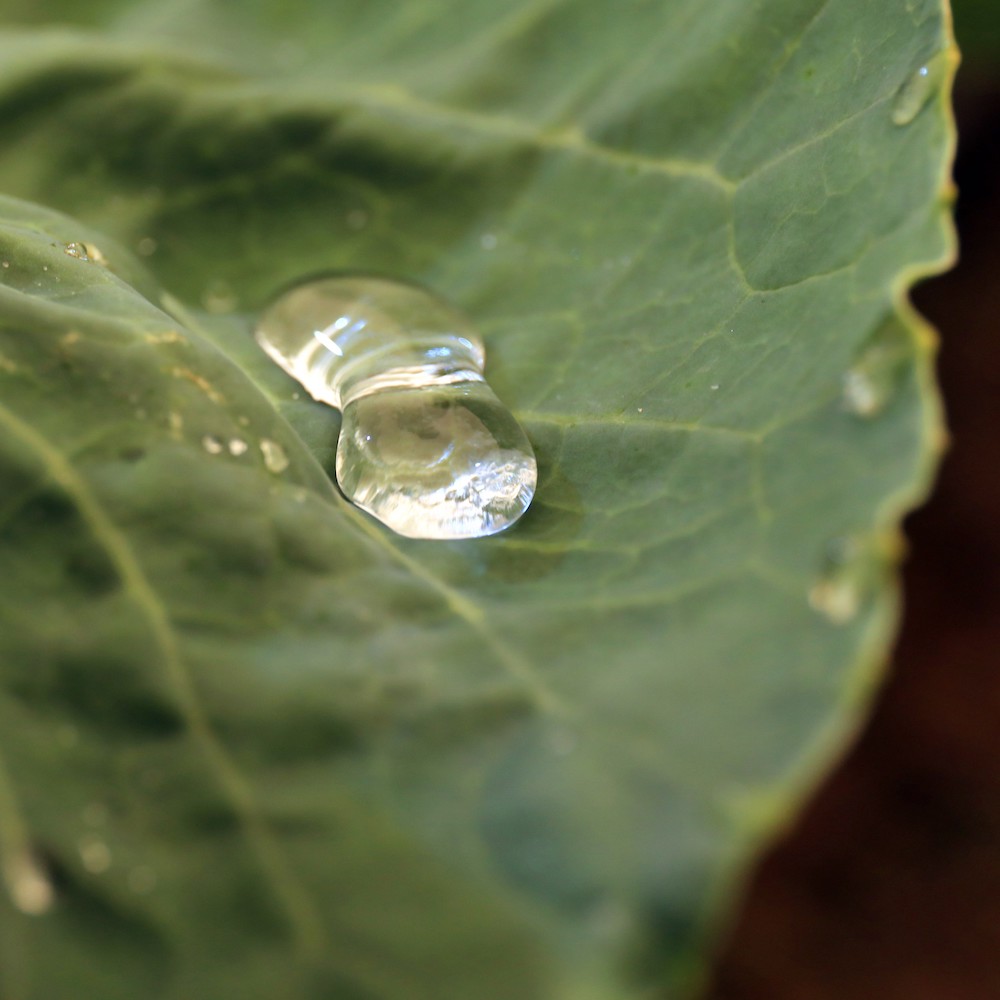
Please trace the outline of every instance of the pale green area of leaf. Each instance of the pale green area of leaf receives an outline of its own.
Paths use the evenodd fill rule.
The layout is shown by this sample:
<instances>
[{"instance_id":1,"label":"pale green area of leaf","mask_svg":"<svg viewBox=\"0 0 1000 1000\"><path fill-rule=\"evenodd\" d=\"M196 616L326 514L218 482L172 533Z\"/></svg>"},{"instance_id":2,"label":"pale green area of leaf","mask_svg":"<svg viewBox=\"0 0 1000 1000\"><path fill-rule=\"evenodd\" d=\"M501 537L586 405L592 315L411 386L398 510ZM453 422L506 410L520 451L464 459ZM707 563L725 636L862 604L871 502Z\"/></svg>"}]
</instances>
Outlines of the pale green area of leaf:
<instances>
[{"instance_id":1,"label":"pale green area of leaf","mask_svg":"<svg viewBox=\"0 0 1000 1000\"><path fill-rule=\"evenodd\" d=\"M102 3L7 3L0 45L0 190L24 200L0 203L0 587L0 855L8 891L0 904L0 994L7 1000L155 998L270 1000L597 1000L643 994L686 980L699 966L706 918L730 907L746 866L858 719L872 666L884 655L893 615L887 580L899 515L925 491L938 430L925 341L899 314L905 281L949 258L944 183L952 144L945 92L935 92L905 128L892 125L894 98L918 68L947 46L947 26L934 0L539 2L512 7L479 1ZM540 457L536 505L513 532L477 543L417 543L394 537L341 501L328 479L337 415L304 399L249 339L254 311L287 281L330 268L374 270L424 282L466 308L487 336L489 380L524 422ZM111 267L66 255L64 243L92 241Z\"/></svg>"}]
</instances>

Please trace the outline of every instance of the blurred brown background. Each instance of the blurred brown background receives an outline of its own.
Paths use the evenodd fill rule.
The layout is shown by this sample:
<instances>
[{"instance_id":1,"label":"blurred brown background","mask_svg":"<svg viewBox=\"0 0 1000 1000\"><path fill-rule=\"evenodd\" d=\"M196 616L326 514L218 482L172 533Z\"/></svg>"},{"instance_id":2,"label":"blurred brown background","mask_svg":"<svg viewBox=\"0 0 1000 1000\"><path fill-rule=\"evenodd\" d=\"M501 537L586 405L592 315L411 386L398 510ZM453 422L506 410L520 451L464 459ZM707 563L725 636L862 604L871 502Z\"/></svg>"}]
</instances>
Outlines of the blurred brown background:
<instances>
[{"instance_id":1,"label":"blurred brown background","mask_svg":"<svg viewBox=\"0 0 1000 1000\"><path fill-rule=\"evenodd\" d=\"M960 140L956 172L961 259L957 269L916 289L913 300L941 333L939 372L953 442L932 500L906 522L911 551L904 570L905 614L889 680L857 745L808 806L795 831L762 863L732 937L719 959L710 1000L1000 1000L1000 0L955 0L956 32L964 57L954 93Z\"/></svg>"}]
</instances>

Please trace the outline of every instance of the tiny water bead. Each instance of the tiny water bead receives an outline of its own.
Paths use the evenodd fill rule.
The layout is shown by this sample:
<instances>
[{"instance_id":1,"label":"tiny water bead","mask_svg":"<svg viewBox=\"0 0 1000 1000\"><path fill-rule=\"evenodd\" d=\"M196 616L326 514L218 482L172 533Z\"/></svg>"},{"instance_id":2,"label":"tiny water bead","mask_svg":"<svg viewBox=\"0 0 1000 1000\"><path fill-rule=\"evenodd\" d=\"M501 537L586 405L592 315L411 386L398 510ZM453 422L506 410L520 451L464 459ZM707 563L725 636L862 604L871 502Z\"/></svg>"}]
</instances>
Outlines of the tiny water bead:
<instances>
[{"instance_id":1,"label":"tiny water bead","mask_svg":"<svg viewBox=\"0 0 1000 1000\"><path fill-rule=\"evenodd\" d=\"M474 538L493 534L513 524L526 510L534 494L537 472L533 451L520 425L484 380L484 345L466 318L441 299L413 285L368 276L323 278L299 285L281 296L263 315L256 330L257 341L275 362L300 382L313 398L343 411L336 461L337 480L346 497L403 536L430 539Z\"/></svg>"},{"instance_id":2,"label":"tiny water bead","mask_svg":"<svg viewBox=\"0 0 1000 1000\"><path fill-rule=\"evenodd\" d=\"M901 126L909 125L938 90L944 79L948 65L948 52L939 52L915 70L900 87L893 101L891 117L894 124Z\"/></svg>"},{"instance_id":3,"label":"tiny water bead","mask_svg":"<svg viewBox=\"0 0 1000 1000\"><path fill-rule=\"evenodd\" d=\"M106 267L108 263L106 258L99 248L95 244L80 241L76 241L65 244L64 251L67 255L78 259L85 262L95 263Z\"/></svg>"}]
</instances>

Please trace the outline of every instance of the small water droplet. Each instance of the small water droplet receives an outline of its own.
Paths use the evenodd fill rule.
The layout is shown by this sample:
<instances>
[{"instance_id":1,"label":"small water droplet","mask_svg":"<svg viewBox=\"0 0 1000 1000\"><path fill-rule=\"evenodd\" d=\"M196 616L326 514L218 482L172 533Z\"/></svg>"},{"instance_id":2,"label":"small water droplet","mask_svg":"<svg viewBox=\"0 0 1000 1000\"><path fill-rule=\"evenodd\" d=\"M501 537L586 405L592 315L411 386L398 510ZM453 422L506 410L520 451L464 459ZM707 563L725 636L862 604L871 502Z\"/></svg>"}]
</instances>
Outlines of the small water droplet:
<instances>
[{"instance_id":1,"label":"small water droplet","mask_svg":"<svg viewBox=\"0 0 1000 1000\"><path fill-rule=\"evenodd\" d=\"M95 837L88 837L81 840L78 845L78 849L84 868L92 874L102 874L110 868L112 859L110 849L105 842Z\"/></svg>"},{"instance_id":2,"label":"small water droplet","mask_svg":"<svg viewBox=\"0 0 1000 1000\"><path fill-rule=\"evenodd\" d=\"M400 534L417 538L475 538L495 533L515 522L526 510L534 493L537 473L533 450L516 420L483 379L484 347L468 320L443 301L414 286L370 277L339 278L310 281L282 295L261 318L256 336L263 349L317 399L343 411L336 463L337 479L346 497Z\"/></svg>"},{"instance_id":3,"label":"small water droplet","mask_svg":"<svg viewBox=\"0 0 1000 1000\"><path fill-rule=\"evenodd\" d=\"M844 404L849 411L864 417L874 416L881 408L883 402L875 385L868 373L858 369L851 369L844 375Z\"/></svg>"},{"instance_id":4,"label":"small water droplet","mask_svg":"<svg viewBox=\"0 0 1000 1000\"><path fill-rule=\"evenodd\" d=\"M480 238L480 244L483 250L489 251L495 249L498 244L498 239L496 235L492 233L485 233Z\"/></svg>"},{"instance_id":5,"label":"small water droplet","mask_svg":"<svg viewBox=\"0 0 1000 1000\"><path fill-rule=\"evenodd\" d=\"M203 291L201 298L202 304L206 311L213 314L221 314L232 312L238 304L237 296L231 286L225 281L220 279L210 282Z\"/></svg>"},{"instance_id":6,"label":"small water droplet","mask_svg":"<svg viewBox=\"0 0 1000 1000\"><path fill-rule=\"evenodd\" d=\"M0 262L0 266L5 269L9 269L10 267L10 262L6 260Z\"/></svg>"},{"instance_id":7,"label":"small water droplet","mask_svg":"<svg viewBox=\"0 0 1000 1000\"><path fill-rule=\"evenodd\" d=\"M220 454L224 450L225 446L222 440L213 435L205 435L202 440L202 445L205 451L214 455Z\"/></svg>"},{"instance_id":8,"label":"small water droplet","mask_svg":"<svg viewBox=\"0 0 1000 1000\"><path fill-rule=\"evenodd\" d=\"M864 344L851 367L843 376L842 397L844 409L860 418L872 418L882 412L893 397L900 381L912 360L913 350L910 336L897 319L891 318L878 329Z\"/></svg>"},{"instance_id":9,"label":"small water droplet","mask_svg":"<svg viewBox=\"0 0 1000 1000\"><path fill-rule=\"evenodd\" d=\"M710 390L715 391L717 391L720 387L721 386L717 383L710 385Z\"/></svg>"},{"instance_id":10,"label":"small water droplet","mask_svg":"<svg viewBox=\"0 0 1000 1000\"><path fill-rule=\"evenodd\" d=\"M55 901L55 888L38 860L28 851L19 851L7 859L3 864L3 877L14 905L23 913L30 916L41 916L51 909Z\"/></svg>"},{"instance_id":11,"label":"small water droplet","mask_svg":"<svg viewBox=\"0 0 1000 1000\"><path fill-rule=\"evenodd\" d=\"M249 446L243 439L234 438L229 441L228 445L228 449L231 455L236 456L240 456L246 453Z\"/></svg>"},{"instance_id":12,"label":"small water droplet","mask_svg":"<svg viewBox=\"0 0 1000 1000\"><path fill-rule=\"evenodd\" d=\"M855 617L859 609L859 595L855 586L850 581L824 578L815 583L809 593L809 602L813 609L821 613L835 624L845 624Z\"/></svg>"},{"instance_id":13,"label":"small water droplet","mask_svg":"<svg viewBox=\"0 0 1000 1000\"><path fill-rule=\"evenodd\" d=\"M271 473L279 474L289 467L289 460L282 446L278 443L269 439L263 439L259 442L265 466Z\"/></svg>"},{"instance_id":14,"label":"small water droplet","mask_svg":"<svg viewBox=\"0 0 1000 1000\"><path fill-rule=\"evenodd\" d=\"M828 545L821 574L809 590L808 599L812 608L823 615L834 624L846 624L855 618L860 610L863 596L870 580L871 564L866 555L866 549L857 539L849 537L835 538Z\"/></svg>"},{"instance_id":15,"label":"small water droplet","mask_svg":"<svg viewBox=\"0 0 1000 1000\"><path fill-rule=\"evenodd\" d=\"M348 228L354 231L360 231L367 226L369 219L367 211L360 209L353 209L346 214L346 221Z\"/></svg>"},{"instance_id":16,"label":"small water droplet","mask_svg":"<svg viewBox=\"0 0 1000 1000\"><path fill-rule=\"evenodd\" d=\"M154 254L158 247L158 241L149 235L140 239L136 245L137 253L141 256L148 257Z\"/></svg>"},{"instance_id":17,"label":"small water droplet","mask_svg":"<svg viewBox=\"0 0 1000 1000\"><path fill-rule=\"evenodd\" d=\"M945 77L948 64L948 53L944 51L937 54L916 69L901 86L897 92L892 105L891 119L895 125L904 126L911 123L939 89Z\"/></svg>"},{"instance_id":18,"label":"small water droplet","mask_svg":"<svg viewBox=\"0 0 1000 1000\"><path fill-rule=\"evenodd\" d=\"M69 243L64 246L64 252L68 255L85 262L90 262L106 267L108 263L106 258L99 248L94 244L90 242L75 241Z\"/></svg>"}]
</instances>

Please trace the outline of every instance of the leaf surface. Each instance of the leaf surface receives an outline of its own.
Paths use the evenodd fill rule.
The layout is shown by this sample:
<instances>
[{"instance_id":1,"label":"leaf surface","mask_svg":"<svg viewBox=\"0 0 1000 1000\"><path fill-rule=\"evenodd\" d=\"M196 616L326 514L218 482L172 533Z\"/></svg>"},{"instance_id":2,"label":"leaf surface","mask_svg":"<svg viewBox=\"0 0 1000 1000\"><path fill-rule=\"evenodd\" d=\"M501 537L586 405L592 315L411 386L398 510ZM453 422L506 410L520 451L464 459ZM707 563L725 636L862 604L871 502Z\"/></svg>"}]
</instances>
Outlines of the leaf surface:
<instances>
[{"instance_id":1,"label":"leaf surface","mask_svg":"<svg viewBox=\"0 0 1000 1000\"><path fill-rule=\"evenodd\" d=\"M908 282L948 261L948 24L937 0L652 2L313 2L25 4L7 0L0 52L0 348L0 857L8 891L0 908L0 995L13 1000L120 997L379 1000L627 997L691 982L703 962L707 928L731 907L746 868L856 724L891 633L897 520L924 493L940 434L927 341L902 299ZM397 539L342 500L329 478L339 418L303 395L252 343L254 312L287 282L330 269L372 270L426 283L469 311L486 335L490 383L525 424L540 459L537 501L516 530L480 542L430 543ZM909 122L897 125L900 95L923 66L937 66Z\"/></svg>"}]
</instances>

